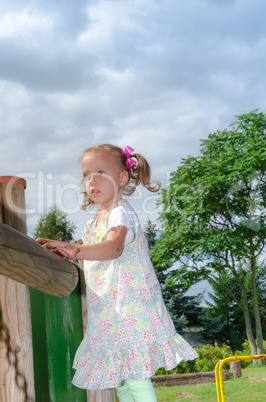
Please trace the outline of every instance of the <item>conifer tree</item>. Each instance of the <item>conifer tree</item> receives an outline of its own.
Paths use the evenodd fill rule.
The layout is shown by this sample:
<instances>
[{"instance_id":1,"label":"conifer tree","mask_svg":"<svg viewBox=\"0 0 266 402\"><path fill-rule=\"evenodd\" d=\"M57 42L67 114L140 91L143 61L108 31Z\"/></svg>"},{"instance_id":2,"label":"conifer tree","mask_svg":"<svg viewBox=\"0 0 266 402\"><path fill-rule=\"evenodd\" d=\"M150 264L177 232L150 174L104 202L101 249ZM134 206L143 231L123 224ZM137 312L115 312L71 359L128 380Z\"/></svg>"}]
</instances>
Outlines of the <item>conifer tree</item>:
<instances>
[{"instance_id":1,"label":"conifer tree","mask_svg":"<svg viewBox=\"0 0 266 402\"><path fill-rule=\"evenodd\" d=\"M229 343L233 351L237 350L241 350L243 342L247 339L244 317L241 310L237 304L233 299L228 298L228 293L220 286L216 284L212 284L213 290L209 295L212 301L207 303L209 310L208 308L207 318L210 319L210 324L207 323L207 329L209 340L216 341L220 344L225 343ZM265 305L266 295L265 281L266 279L266 268L263 263L257 267L257 292L259 308L262 318L262 326L263 338L266 339L266 303ZM244 282L249 302L249 311L253 329L255 326L255 322L250 281L248 274L248 269L242 269L242 273L239 274ZM223 278L223 282L228 289L239 299L241 299L241 291L234 279L233 275L228 274ZM215 319L217 325L213 326L212 323Z\"/></svg>"},{"instance_id":2,"label":"conifer tree","mask_svg":"<svg viewBox=\"0 0 266 402\"><path fill-rule=\"evenodd\" d=\"M54 204L48 211L47 213L42 215L39 220L34 230L33 237L35 238L40 237L63 241L65 242L69 242L73 239L73 235L75 231L75 227L74 223L70 221L66 213L65 213L59 208Z\"/></svg>"},{"instance_id":3,"label":"conifer tree","mask_svg":"<svg viewBox=\"0 0 266 402\"><path fill-rule=\"evenodd\" d=\"M192 296L187 296L186 293L189 287L182 287L181 285L173 284L171 285L168 280L169 276L170 265L166 267L159 266L153 263L156 274L161 286L164 300L167 308L176 328L177 332L181 332L190 327L198 327L202 328L205 324L204 323L205 312L199 307L202 300L202 295ZM155 246L157 234L156 226L149 219L145 227L145 233L148 243L150 249Z\"/></svg>"}]
</instances>

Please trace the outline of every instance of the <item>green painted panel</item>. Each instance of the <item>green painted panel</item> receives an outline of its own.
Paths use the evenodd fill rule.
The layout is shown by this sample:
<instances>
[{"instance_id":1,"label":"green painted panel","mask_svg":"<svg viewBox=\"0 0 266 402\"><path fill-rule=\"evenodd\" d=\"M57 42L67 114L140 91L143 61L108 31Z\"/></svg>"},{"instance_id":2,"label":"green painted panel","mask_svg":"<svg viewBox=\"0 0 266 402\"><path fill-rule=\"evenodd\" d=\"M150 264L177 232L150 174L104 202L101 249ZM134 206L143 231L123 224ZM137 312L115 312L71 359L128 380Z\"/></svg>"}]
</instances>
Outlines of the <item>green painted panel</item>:
<instances>
[{"instance_id":1,"label":"green painted panel","mask_svg":"<svg viewBox=\"0 0 266 402\"><path fill-rule=\"evenodd\" d=\"M86 391L78 388L72 385L71 381L75 371L72 367L74 356L83 336L82 317L79 284L74 291L69 296L63 297L57 297L48 295L35 290L31 289L32 319L33 335L34 367L36 398L36 402L81 402L86 401Z\"/></svg>"},{"instance_id":2,"label":"green painted panel","mask_svg":"<svg viewBox=\"0 0 266 402\"><path fill-rule=\"evenodd\" d=\"M50 400L49 395L48 360L47 362L47 344L45 324L45 305L44 294L34 289L30 289L31 303L32 328L33 338L33 348L34 370L35 392L36 398L36 402L47 402Z\"/></svg>"}]
</instances>

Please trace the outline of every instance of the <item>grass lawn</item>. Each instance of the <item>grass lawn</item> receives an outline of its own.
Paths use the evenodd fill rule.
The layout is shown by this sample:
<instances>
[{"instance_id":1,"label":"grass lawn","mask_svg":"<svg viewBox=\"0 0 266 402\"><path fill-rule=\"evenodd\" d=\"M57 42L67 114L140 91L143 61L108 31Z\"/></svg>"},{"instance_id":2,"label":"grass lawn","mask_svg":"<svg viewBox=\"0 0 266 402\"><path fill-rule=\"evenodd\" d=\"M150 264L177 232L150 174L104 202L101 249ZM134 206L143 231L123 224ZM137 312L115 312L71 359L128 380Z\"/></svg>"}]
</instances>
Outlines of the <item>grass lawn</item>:
<instances>
[{"instance_id":1,"label":"grass lawn","mask_svg":"<svg viewBox=\"0 0 266 402\"><path fill-rule=\"evenodd\" d=\"M251 367L242 370L242 377L238 379L233 379L226 381L224 381L225 395L226 402L244 401L255 402L262 402L266 401L266 366L260 366L258 367ZM217 401L216 385L214 383L207 383L182 386L175 386L171 387L163 386L156 388L157 397L159 402L173 402L186 400L191 401L196 401L213 402Z\"/></svg>"}]
</instances>

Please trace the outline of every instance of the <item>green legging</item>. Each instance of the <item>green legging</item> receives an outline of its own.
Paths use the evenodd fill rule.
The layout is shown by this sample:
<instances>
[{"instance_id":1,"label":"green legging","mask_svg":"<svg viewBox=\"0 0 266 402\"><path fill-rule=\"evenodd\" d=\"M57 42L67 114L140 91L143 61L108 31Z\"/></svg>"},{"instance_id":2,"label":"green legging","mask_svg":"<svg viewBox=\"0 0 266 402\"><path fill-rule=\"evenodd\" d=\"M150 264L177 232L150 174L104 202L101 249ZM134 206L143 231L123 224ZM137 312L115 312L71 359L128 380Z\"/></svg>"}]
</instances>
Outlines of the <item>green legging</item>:
<instances>
[{"instance_id":1,"label":"green legging","mask_svg":"<svg viewBox=\"0 0 266 402\"><path fill-rule=\"evenodd\" d=\"M145 379L143 380L125 380L121 386L116 389L117 395L119 399L119 402L157 402L156 394L152 384L151 379Z\"/></svg>"}]
</instances>

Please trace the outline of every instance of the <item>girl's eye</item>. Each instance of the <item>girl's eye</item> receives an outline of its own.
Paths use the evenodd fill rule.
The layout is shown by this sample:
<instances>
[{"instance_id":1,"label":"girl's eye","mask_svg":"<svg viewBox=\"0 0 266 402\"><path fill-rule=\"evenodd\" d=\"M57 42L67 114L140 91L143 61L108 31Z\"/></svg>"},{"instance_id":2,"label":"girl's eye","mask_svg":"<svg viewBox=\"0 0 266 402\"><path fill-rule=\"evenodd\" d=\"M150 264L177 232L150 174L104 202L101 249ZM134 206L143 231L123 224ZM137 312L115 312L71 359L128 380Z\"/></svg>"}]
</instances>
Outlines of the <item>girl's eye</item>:
<instances>
[{"instance_id":1,"label":"girl's eye","mask_svg":"<svg viewBox=\"0 0 266 402\"><path fill-rule=\"evenodd\" d=\"M84 179L89 179L87 180L91 179L92 175L96 175L100 176L104 175L104 171L100 170L99 170L97 174L95 173L85 173L84 175Z\"/></svg>"}]
</instances>

